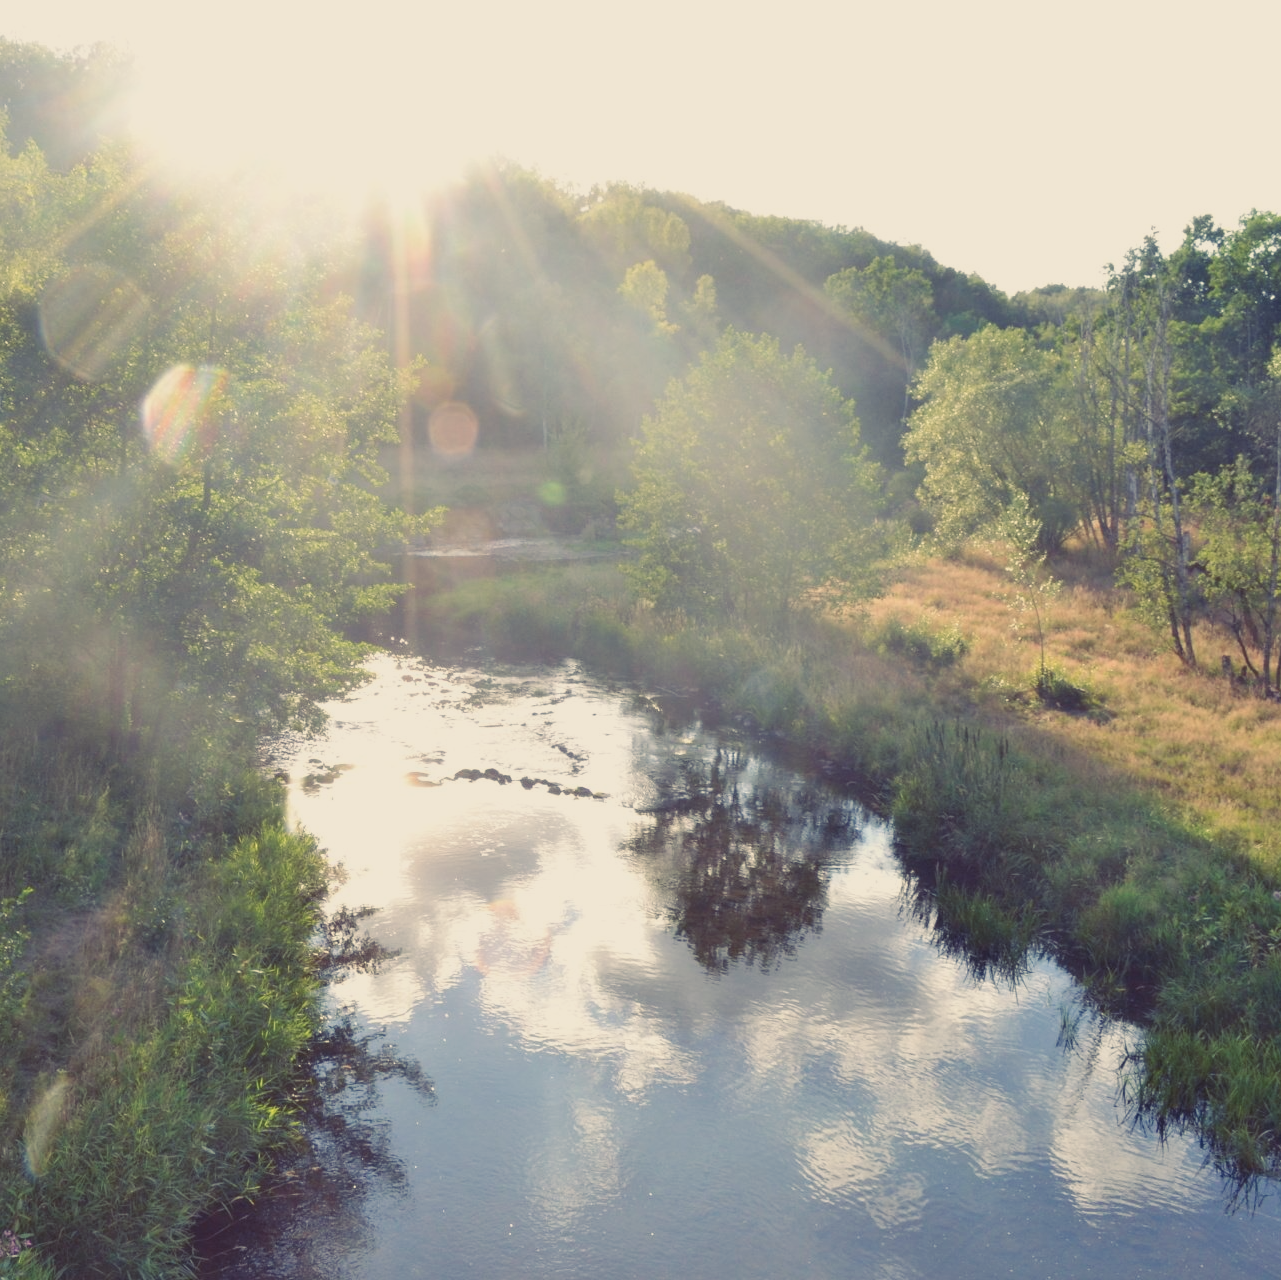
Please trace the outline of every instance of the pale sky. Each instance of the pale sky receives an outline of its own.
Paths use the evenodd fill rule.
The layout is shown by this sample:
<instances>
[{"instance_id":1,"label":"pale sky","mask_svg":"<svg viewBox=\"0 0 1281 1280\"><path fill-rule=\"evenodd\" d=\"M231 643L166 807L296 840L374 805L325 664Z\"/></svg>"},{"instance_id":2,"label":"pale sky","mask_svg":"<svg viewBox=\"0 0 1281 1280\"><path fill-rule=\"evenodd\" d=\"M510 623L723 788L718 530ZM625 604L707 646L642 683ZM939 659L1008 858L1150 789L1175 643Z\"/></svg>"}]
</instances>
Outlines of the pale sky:
<instances>
[{"instance_id":1,"label":"pale sky","mask_svg":"<svg viewBox=\"0 0 1281 1280\"><path fill-rule=\"evenodd\" d=\"M888 241L922 244L940 261L1012 292L1049 283L1093 285L1153 228L1168 252L1193 216L1206 212L1228 228L1252 208L1281 212L1281 171L1275 141L1281 6L1274 0L1223 0L1210 9L1175 0L1084 0L1053 6L1016 0L867 5L856 0L660 0L624 6L585 0L463 0L441 3L224 0L204 8L153 0L8 0L0 17L0 36L68 48L103 40L134 49L151 86L138 118L170 153L199 169L239 158L266 160L277 175L338 185L350 195L383 172L432 184L449 179L471 160L501 155L578 188L618 180L681 191L738 208L864 229Z\"/></svg>"}]
</instances>

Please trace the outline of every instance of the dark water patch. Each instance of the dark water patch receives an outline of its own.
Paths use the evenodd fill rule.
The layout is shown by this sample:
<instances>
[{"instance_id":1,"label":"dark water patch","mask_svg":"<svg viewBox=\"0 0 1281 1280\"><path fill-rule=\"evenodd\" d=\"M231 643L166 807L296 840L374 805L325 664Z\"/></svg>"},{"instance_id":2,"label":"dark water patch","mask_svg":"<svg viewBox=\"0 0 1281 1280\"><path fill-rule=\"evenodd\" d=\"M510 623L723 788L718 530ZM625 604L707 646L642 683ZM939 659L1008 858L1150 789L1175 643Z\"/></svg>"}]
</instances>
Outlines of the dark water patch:
<instances>
[{"instance_id":1,"label":"dark water patch","mask_svg":"<svg viewBox=\"0 0 1281 1280\"><path fill-rule=\"evenodd\" d=\"M380 1031L370 1031L350 1010L335 1015L315 1042L305 1065L309 1078L299 1145L283 1159L254 1204L241 1203L200 1223L195 1242L202 1280L333 1280L360 1275L359 1257L376 1239L377 1222L371 1206L398 1202L409 1192L409 1170L395 1151L393 1126L383 1111L385 1084L396 1081L417 1106L435 1104L434 1087L417 1060L400 1055Z\"/></svg>"}]
</instances>

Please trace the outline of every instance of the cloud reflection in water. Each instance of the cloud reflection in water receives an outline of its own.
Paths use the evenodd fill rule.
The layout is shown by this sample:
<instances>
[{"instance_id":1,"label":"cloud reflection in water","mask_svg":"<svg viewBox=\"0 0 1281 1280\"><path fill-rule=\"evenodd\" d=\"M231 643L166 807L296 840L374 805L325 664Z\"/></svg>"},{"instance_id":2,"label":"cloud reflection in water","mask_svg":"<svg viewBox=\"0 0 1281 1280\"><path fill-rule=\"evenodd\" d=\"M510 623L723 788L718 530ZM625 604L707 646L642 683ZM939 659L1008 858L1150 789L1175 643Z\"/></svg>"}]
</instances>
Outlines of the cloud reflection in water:
<instances>
[{"instance_id":1,"label":"cloud reflection in water","mask_svg":"<svg viewBox=\"0 0 1281 1280\"><path fill-rule=\"evenodd\" d=\"M356 764L317 796L297 796L298 817L353 868L347 894L382 905L375 932L404 958L381 976L351 979L342 994L420 1055L441 1093L429 1135L403 1134L402 1144L452 1171L450 1180L417 1185L418 1214L436 1213L439 1256L479 1258L482 1269L515 1264L521 1230L539 1242L540 1274L652 1275L677 1265L689 1277L720 1272L848 1275L859 1258L884 1276L932 1274L945 1240L950 1275L989 1275L988 1245L999 1237L1016 1267L1058 1259L1046 1274L1124 1273L1136 1256L1161 1265L1171 1215L1198 1214L1206 1262L1255 1248L1250 1228L1216 1241L1219 1190L1184 1144L1163 1148L1121 1126L1114 1090L1124 1031L1106 1027L1067 1053L1057 1045L1060 1006L1074 998L1071 984L1053 965L1035 964L1018 989L975 981L963 964L940 955L907 905L887 829L811 783L690 731L656 736L645 713L572 673L476 684L415 668L419 689L386 674L347 704L325 754ZM486 780L452 781L459 768L490 768L610 793L596 801ZM368 1274L390 1274L413 1253L386 1232ZM496 1244L482 1224L499 1215L512 1229ZM1125 1230L1097 1255L1094 1231L1114 1236ZM410 769L441 786L406 785Z\"/></svg>"}]
</instances>

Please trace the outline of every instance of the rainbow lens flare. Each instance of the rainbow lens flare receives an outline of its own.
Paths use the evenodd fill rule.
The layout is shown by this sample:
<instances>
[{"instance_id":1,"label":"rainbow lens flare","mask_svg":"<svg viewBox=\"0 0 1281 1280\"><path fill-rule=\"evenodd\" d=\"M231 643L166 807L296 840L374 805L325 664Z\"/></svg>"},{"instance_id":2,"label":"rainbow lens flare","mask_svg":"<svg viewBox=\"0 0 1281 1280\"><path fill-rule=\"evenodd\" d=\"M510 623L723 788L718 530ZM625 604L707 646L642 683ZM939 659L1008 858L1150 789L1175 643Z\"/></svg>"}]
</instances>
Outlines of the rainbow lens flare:
<instances>
[{"instance_id":1,"label":"rainbow lens flare","mask_svg":"<svg viewBox=\"0 0 1281 1280\"><path fill-rule=\"evenodd\" d=\"M215 366L179 364L172 367L156 381L141 403L141 424L144 435L154 452L169 461L176 462L195 454L204 456L213 445L217 431L215 404L227 383L227 372Z\"/></svg>"}]
</instances>

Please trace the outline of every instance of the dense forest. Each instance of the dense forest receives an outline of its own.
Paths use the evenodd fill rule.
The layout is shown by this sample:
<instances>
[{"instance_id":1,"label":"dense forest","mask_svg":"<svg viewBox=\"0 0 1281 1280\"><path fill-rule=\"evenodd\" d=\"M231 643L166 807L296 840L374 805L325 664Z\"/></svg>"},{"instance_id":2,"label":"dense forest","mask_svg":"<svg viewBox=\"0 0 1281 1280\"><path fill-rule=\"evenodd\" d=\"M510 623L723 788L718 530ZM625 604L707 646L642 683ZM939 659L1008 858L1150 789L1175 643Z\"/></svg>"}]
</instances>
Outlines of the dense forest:
<instances>
[{"instance_id":1,"label":"dense forest","mask_svg":"<svg viewBox=\"0 0 1281 1280\"><path fill-rule=\"evenodd\" d=\"M661 613L781 629L817 601L872 595L905 557L1015 528L1028 567L1067 546L1094 545L1188 671L1204 668L1195 628L1209 625L1233 652L1208 667L1265 696L1281 685L1281 215L1250 210L1230 229L1195 214L1172 251L1142 237L1095 290L1058 283L1011 298L916 246L622 184L572 192L517 166L489 167L409 208L372 203L354 228L242 193L174 184L136 152L110 107L129 64L107 48L69 55L0 40L0 849L0 1013L26 1036L3 1065L0 1225L43 1223L49 1258L83 1269L97 1241L122 1238L118 1215L165 1220L178 1252L193 1210L142 1192L123 1208L100 1186L95 1200L65 1162L100 1141L93 1109L108 1090L154 1087L161 1059L203 1079L228 1046L199 1039L192 1010L206 988L258 1008L235 984L286 963L277 953L254 970L210 904L259 886L280 798L252 780L257 747L270 733L316 726L320 704L360 681L364 643L399 595L394 556L436 523L415 459L469 450L626 455L632 468L606 519L633 545L632 586ZM128 950L163 969L136 1015L147 1053L106 1049L100 1021L112 1000L41 982L23 958L34 927L112 904L114 966ZM266 1055L245 1125L269 1133L290 1055L247 1022L248 1055ZM32 1178L32 1115L57 1111L79 1135ZM304 951L322 891L314 863L289 845L304 901L291 925ZM125 1241L78 1274L124 1274L140 1264ZM201 1138L174 1179L194 1180L211 1145ZM255 1143L226 1136L227 1158L254 1165ZM209 1194L233 1199L242 1185L224 1171ZM198 948L222 938L217 963Z\"/></svg>"}]
</instances>

